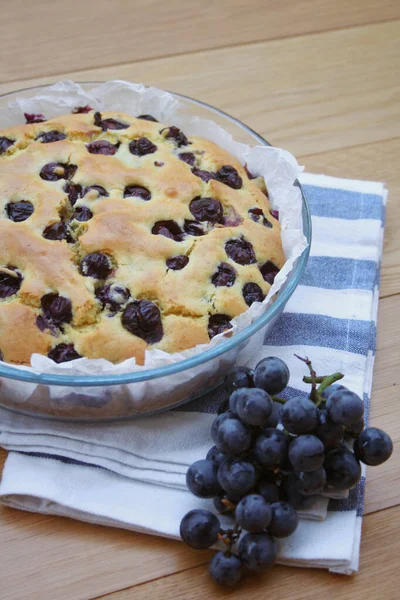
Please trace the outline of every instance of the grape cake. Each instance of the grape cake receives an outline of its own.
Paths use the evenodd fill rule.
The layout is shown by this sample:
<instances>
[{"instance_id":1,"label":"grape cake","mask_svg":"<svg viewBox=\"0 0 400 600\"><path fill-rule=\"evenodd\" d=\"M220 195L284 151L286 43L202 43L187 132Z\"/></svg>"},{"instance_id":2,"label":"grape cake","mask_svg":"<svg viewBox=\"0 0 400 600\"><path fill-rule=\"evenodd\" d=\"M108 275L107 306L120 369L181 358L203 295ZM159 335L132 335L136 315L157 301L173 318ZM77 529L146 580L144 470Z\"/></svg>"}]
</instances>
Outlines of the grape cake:
<instances>
[{"instance_id":1,"label":"grape cake","mask_svg":"<svg viewBox=\"0 0 400 600\"><path fill-rule=\"evenodd\" d=\"M178 127L160 123L150 115L131 116L115 112L97 112L88 106L76 108L73 113L46 120L43 115L25 114L26 124L0 131L0 359L14 364L29 364L32 353L44 354L59 363L82 357L104 358L114 363L133 357L143 365L146 349L157 348L170 353L178 352L209 341L212 337L231 328L231 320L265 298L276 275L285 262L277 213L271 209L264 180L252 174L234 157L207 139L186 136Z\"/></svg>"}]
</instances>

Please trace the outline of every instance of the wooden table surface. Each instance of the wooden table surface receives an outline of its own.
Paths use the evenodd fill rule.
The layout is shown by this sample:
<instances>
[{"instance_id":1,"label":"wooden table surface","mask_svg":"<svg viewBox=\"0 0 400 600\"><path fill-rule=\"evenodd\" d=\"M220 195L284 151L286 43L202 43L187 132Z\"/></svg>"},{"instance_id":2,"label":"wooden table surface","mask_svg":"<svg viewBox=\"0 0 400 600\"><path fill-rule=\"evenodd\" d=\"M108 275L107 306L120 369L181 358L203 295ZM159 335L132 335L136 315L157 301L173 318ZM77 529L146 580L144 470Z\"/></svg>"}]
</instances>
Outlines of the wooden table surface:
<instances>
[{"instance_id":1,"label":"wooden table surface","mask_svg":"<svg viewBox=\"0 0 400 600\"><path fill-rule=\"evenodd\" d=\"M0 45L0 93L67 78L79 81L123 79L150 84L202 99L238 117L274 144L289 149L308 170L336 176L385 181L390 192L382 272L377 351L372 394L372 424L387 429L396 444L392 459L379 469L368 468L360 573L351 578L316 570L276 567L263 577L249 579L228 595L235 600L249 598L313 599L329 593L335 598L370 599L381 596L388 600L400 598L400 452L400 234L400 0L234 0L170 1L152 0L71 0L67 2L14 0L2 3ZM114 600L223 598L228 594L210 583L205 565L212 553L191 551L181 543L114 529L0 508L0 600L78 600L98 598Z\"/></svg>"}]
</instances>

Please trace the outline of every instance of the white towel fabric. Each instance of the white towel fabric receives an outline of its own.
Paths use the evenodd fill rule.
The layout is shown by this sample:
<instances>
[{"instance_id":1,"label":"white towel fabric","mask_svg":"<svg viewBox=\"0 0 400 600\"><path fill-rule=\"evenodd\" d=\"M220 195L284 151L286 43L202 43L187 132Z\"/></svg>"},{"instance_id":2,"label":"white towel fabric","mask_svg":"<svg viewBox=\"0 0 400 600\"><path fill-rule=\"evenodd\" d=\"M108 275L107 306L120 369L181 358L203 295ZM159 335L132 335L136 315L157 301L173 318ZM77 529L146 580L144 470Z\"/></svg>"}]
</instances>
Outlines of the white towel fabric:
<instances>
[{"instance_id":1,"label":"white towel fabric","mask_svg":"<svg viewBox=\"0 0 400 600\"><path fill-rule=\"evenodd\" d=\"M0 409L0 445L9 450L0 487L0 500L3 504L24 510L66 516L90 522L175 538L179 537L179 523L185 512L196 507L212 508L212 501L196 499L185 489L185 473L191 463L204 456L211 445L210 427L219 403L226 393L220 389L180 409L135 421L94 424L39 420ZM313 243L308 267L301 283L286 308L283 316L250 366L254 366L264 356L277 355L287 362L292 373L287 395L303 393L308 388L301 382L305 366L292 356L296 353L311 357L317 371L323 374L340 370L346 374L345 384L365 398L367 420L374 357L380 258L382 249L386 192L382 183L345 180L303 173L301 178L313 217ZM320 497L315 507L301 513L300 525L293 535L280 542L279 564L319 567L349 575L358 570L364 484L364 476L347 499L340 495L334 500Z\"/></svg>"}]
</instances>

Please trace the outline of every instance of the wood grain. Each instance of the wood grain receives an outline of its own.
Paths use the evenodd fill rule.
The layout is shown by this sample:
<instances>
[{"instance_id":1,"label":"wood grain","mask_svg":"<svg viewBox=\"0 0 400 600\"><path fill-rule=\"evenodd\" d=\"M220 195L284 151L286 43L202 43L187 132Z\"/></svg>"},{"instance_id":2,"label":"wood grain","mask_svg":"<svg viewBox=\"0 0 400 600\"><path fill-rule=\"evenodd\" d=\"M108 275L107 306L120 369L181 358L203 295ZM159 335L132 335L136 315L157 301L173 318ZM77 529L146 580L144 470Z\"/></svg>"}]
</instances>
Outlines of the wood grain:
<instances>
[{"instance_id":1,"label":"wood grain","mask_svg":"<svg viewBox=\"0 0 400 600\"><path fill-rule=\"evenodd\" d=\"M2 3L2 34L0 38L0 54L3 58L0 68L0 81L10 81L20 78L54 74L68 70L77 70L118 64L158 57L290 36L392 19L400 18L400 6L396 0L349 2L345 0L294 0L261 2L257 0L226 0L219 2L204 0L200 3L177 0L162 1L158 0L115 0L111 3L104 0L71 0L67 2L14 0Z\"/></svg>"},{"instance_id":2,"label":"wood grain","mask_svg":"<svg viewBox=\"0 0 400 600\"><path fill-rule=\"evenodd\" d=\"M400 359L400 326L398 316L400 312L400 294L381 300L379 305L377 351L375 365L371 399L370 424L383 429L392 437L394 445L394 451L390 460L378 468L371 467L367 468L367 479L365 505L365 513L380 510L400 503L400 436L399 419L400 377L399 369Z\"/></svg>"},{"instance_id":3,"label":"wood grain","mask_svg":"<svg viewBox=\"0 0 400 600\"><path fill-rule=\"evenodd\" d=\"M85 600L115 590L134 585L191 567L199 564L199 556L188 550L182 543L116 529L82 523L64 518L38 515L0 507L2 562L0 572L0 600ZM201 560L206 561L211 555L208 551L201 554Z\"/></svg>"},{"instance_id":4,"label":"wood grain","mask_svg":"<svg viewBox=\"0 0 400 600\"><path fill-rule=\"evenodd\" d=\"M262 600L273 598L310 600L322 597L327 594L336 600L361 600L383 598L390 600L398 599L400 576L397 557L400 550L400 506L365 517L363 524L363 536L361 546L361 558L360 573L353 577L346 577L317 570L282 567L275 567L263 576L249 576L239 587L232 590L221 590L210 581L207 569L204 565L129 589L103 596L100 600L148 600L161 597L165 600L195 600L227 598L231 600ZM379 553L378 548L386 550Z\"/></svg>"},{"instance_id":5,"label":"wood grain","mask_svg":"<svg viewBox=\"0 0 400 600\"><path fill-rule=\"evenodd\" d=\"M322 571L277 567L263 578L252 578L228 597L263 599L267 597L309 600L327 594L336 599L399 598L400 575L398 567L400 528L400 429L398 424L400 343L400 177L398 167L400 156L400 3L396 0L336 0L267 0L235 0L191 2L180 0L113 0L72 0L65 2L16 0L2 4L2 32L0 38L0 93L40 83L51 83L66 77L78 80L126 79L151 84L202 99L237 116L276 145L290 149L309 170L345 177L386 181L390 191L379 310L378 341L371 407L371 423L387 430L396 442L392 459L379 468L368 470L360 574L350 579ZM229 595L210 584L205 566L211 554L191 551L178 542L52 517L0 508L0 600L87 600L100 597L113 600L222 598ZM7 454L0 449L0 469Z\"/></svg>"},{"instance_id":6,"label":"wood grain","mask_svg":"<svg viewBox=\"0 0 400 600\"><path fill-rule=\"evenodd\" d=\"M1 475L1 471L2 472L7 455L6 451L2 448L0 448L0 473Z\"/></svg>"},{"instance_id":7,"label":"wood grain","mask_svg":"<svg viewBox=\"0 0 400 600\"><path fill-rule=\"evenodd\" d=\"M119 79L142 82L178 92L206 101L226 111L242 120L276 146L283 147L300 156L393 138L400 135L400 80L396 74L400 72L400 21L354 28L192 54L81 71L74 65L62 75L26 80L0 86L0 92L36 84L53 82L65 77L80 81Z\"/></svg>"}]
</instances>

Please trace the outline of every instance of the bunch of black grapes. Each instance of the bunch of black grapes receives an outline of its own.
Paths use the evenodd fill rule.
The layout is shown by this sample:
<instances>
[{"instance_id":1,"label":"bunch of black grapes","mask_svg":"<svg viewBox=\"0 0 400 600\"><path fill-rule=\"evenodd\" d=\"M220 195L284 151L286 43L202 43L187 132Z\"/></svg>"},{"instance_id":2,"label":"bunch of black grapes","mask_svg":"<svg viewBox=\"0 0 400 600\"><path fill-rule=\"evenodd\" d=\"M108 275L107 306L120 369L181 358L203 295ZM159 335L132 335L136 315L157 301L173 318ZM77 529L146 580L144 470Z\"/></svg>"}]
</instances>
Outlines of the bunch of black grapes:
<instances>
[{"instance_id":1,"label":"bunch of black grapes","mask_svg":"<svg viewBox=\"0 0 400 600\"><path fill-rule=\"evenodd\" d=\"M212 425L211 435L215 445L209 451L205 459L196 462L189 467L186 479L188 488L197 497L214 499L214 505L218 513L232 517L232 526L224 530L217 515L207 510L195 509L186 514L181 522L180 531L182 539L190 546L197 549L209 548L219 540L224 548L213 556L210 565L210 573L213 580L224 586L234 586L247 571L263 571L275 562L278 550L276 539L289 536L296 530L298 523L297 510L311 508L318 494L324 491L342 491L353 487L361 477L360 461L368 465L379 465L388 459L392 452L392 441L384 431L373 427L364 428L364 407L361 398L345 387L334 382L344 377L339 373L322 377L317 376L309 359L299 358L306 363L311 375L302 379L311 385L310 397L298 396L286 401L276 396L285 389L289 380L289 368L280 358L268 357L259 362L254 371L245 367L237 367L230 371L225 380L225 385L230 396L228 405L223 407Z\"/></svg>"}]
</instances>

